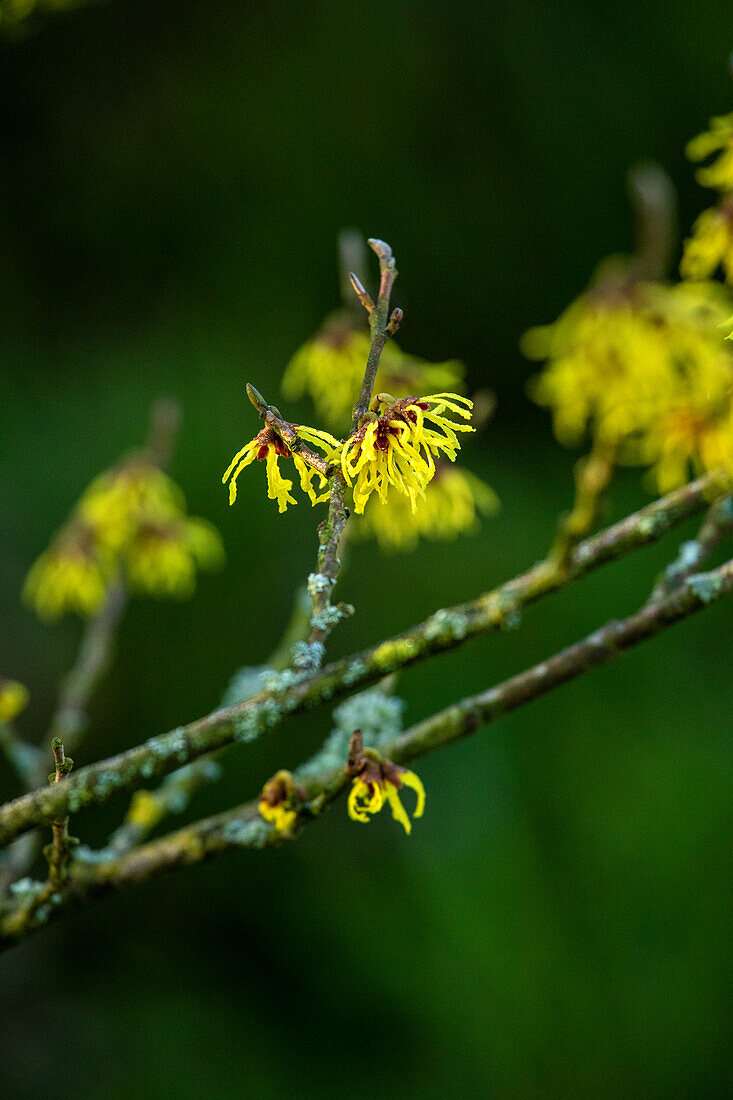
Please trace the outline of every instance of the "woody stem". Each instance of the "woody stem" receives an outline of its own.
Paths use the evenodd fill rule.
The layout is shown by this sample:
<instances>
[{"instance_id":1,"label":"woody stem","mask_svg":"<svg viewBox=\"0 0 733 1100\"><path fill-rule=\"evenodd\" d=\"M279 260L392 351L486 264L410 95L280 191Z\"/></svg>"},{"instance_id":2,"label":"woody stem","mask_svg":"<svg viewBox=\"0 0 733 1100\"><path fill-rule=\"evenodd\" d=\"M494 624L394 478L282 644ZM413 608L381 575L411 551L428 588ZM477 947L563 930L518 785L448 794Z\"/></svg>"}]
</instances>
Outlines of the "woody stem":
<instances>
[{"instance_id":1,"label":"woody stem","mask_svg":"<svg viewBox=\"0 0 733 1100\"><path fill-rule=\"evenodd\" d=\"M396 329L402 316L401 311L395 311L398 316L390 318L389 310L392 288L397 275L396 265L390 246L379 240L371 239L367 242L379 258L380 268L380 286L376 306L369 311L369 321L371 332L371 342L360 393L353 410L351 429L352 434L358 429L360 420L368 410L382 351L387 341Z\"/></svg>"}]
</instances>

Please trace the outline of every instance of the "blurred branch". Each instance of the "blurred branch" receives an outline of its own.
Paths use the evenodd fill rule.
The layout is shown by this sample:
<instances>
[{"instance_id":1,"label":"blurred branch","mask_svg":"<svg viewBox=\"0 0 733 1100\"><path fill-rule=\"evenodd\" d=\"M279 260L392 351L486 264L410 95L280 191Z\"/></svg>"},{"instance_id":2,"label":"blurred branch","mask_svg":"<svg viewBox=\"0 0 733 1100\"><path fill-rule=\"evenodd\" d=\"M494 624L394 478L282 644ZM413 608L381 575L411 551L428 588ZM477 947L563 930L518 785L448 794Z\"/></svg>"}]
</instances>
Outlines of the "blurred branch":
<instances>
[{"instance_id":1,"label":"blurred branch","mask_svg":"<svg viewBox=\"0 0 733 1100\"><path fill-rule=\"evenodd\" d=\"M575 497L572 511L561 519L556 539L550 553L550 558L560 570L567 569L571 563L573 550L583 538L590 534L596 524L601 511L606 493L614 474L616 450L615 446L596 436L590 453L575 464Z\"/></svg>"},{"instance_id":2,"label":"blurred branch","mask_svg":"<svg viewBox=\"0 0 733 1100\"><path fill-rule=\"evenodd\" d=\"M733 532L733 496L727 495L711 505L696 537L682 544L677 557L666 569L654 588L649 602L654 603L668 595L698 571L714 552L723 538Z\"/></svg>"},{"instance_id":3,"label":"blurred branch","mask_svg":"<svg viewBox=\"0 0 733 1100\"><path fill-rule=\"evenodd\" d=\"M113 644L119 624L127 602L127 592L123 582L118 582L110 588L103 606L99 612L86 626L76 661L63 683L57 708L52 720L49 732L49 739L62 739L68 748L76 748L88 723L87 708L94 693L110 664ZM41 783L43 767L42 761L36 773L36 782Z\"/></svg>"},{"instance_id":4,"label":"blurred branch","mask_svg":"<svg viewBox=\"0 0 733 1100\"><path fill-rule=\"evenodd\" d=\"M531 701L590 670L610 662L640 642L654 636L733 591L733 559L713 571L688 578L677 591L623 620L610 622L577 643L483 693L468 697L410 728L379 749L385 757L401 764L477 731L498 717ZM263 820L254 801L234 809L200 821L117 858L99 863L75 863L68 890L46 909L40 922L34 910L23 920L13 911L0 919L0 949L13 945L68 909L88 903L96 897L129 884L138 883L177 867L193 864L232 848L263 848L282 843L296 834L295 827L284 834ZM344 788L350 779L346 767L304 779L305 802L298 815L298 825L314 819Z\"/></svg>"},{"instance_id":5,"label":"blurred branch","mask_svg":"<svg viewBox=\"0 0 733 1100\"><path fill-rule=\"evenodd\" d=\"M560 571L551 561L541 562L520 576L464 605L438 610L425 621L400 634L315 672L283 673L282 687L262 692L237 705L218 710L201 719L154 738L130 750L75 772L64 784L31 792L0 807L0 845L4 846L24 832L82 808L103 803L120 790L132 790L234 740L252 740L290 715L346 694L427 657L455 648L474 636L515 624L522 608L600 566L654 542L684 520L702 511L722 484L720 475L706 475L644 508L574 548L568 568Z\"/></svg>"},{"instance_id":6,"label":"blurred branch","mask_svg":"<svg viewBox=\"0 0 733 1100\"><path fill-rule=\"evenodd\" d=\"M671 179L661 166L652 162L642 162L633 166L628 173L628 190L636 221L635 272L637 277L644 280L660 281L668 279L672 260L677 241L677 203L675 189Z\"/></svg>"},{"instance_id":7,"label":"blurred branch","mask_svg":"<svg viewBox=\"0 0 733 1100\"><path fill-rule=\"evenodd\" d=\"M338 265L340 289L343 307L350 312L358 312L361 317L359 308L354 301L354 278L360 285L366 281L368 268L367 261L366 243L363 234L356 230L342 230L338 236Z\"/></svg>"}]
</instances>

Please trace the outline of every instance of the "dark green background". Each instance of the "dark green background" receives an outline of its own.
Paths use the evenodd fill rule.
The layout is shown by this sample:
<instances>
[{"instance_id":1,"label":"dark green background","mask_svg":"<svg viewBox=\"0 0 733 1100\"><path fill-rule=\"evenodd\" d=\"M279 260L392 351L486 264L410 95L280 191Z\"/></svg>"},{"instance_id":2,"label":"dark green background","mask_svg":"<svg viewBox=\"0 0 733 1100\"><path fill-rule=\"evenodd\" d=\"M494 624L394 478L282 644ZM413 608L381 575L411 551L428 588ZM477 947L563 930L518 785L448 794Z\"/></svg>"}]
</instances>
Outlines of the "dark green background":
<instances>
[{"instance_id":1,"label":"dark green background","mask_svg":"<svg viewBox=\"0 0 733 1100\"><path fill-rule=\"evenodd\" d=\"M212 709L235 668L262 660L278 639L294 588L314 566L314 514L303 504L280 517L265 496L260 469L245 473L237 507L229 511L220 473L257 426L242 390L247 379L273 397L284 362L336 304L335 235L352 224L393 244L401 272L395 299L405 310L401 346L429 358L462 357L474 387L492 386L500 401L490 432L465 447L465 462L498 489L504 510L474 538L385 559L366 543L353 549L341 592L359 611L333 638L332 653L346 653L512 575L543 555L558 511L569 502L573 457L553 444L547 416L528 405L517 339L527 325L550 320L579 291L599 258L631 244L623 174L638 157L656 158L678 183L683 227L706 202L682 156L685 141L732 104L726 56L733 39L730 6L717 0L618 3L518 0L482 4L108 0L0 46L0 303L1 673L22 679L33 693L23 728L40 736L80 633L75 621L44 627L18 604L23 575L93 474L143 438L148 403L161 392L179 396L186 414L174 469L194 512L214 519L224 534L229 565L187 604L137 603L131 608L79 762L89 762ZM726 1093L727 803L731 616L724 605L418 766L428 791L426 815L407 839L384 814L367 828L348 822L343 804L283 851L234 854L104 902L39 936L1 960L0 1087L8 1097L267 1096L719 1097ZM409 720L502 678L639 604L683 533L532 608L518 632L485 638L401 677ZM225 779L196 798L197 815L249 798L278 766L296 766L331 727L325 709L227 757ZM99 844L125 807L122 799L79 819L73 831ZM635 471L620 479L608 519L648 500Z\"/></svg>"}]
</instances>

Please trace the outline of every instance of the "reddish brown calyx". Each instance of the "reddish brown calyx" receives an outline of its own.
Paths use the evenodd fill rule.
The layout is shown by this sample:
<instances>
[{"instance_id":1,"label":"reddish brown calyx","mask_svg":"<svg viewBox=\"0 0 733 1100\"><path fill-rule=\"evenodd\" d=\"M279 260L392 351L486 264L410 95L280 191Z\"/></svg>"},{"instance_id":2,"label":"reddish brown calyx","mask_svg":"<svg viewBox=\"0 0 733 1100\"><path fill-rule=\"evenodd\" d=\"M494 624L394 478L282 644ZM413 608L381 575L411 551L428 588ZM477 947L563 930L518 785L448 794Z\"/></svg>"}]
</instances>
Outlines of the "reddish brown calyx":
<instances>
[{"instance_id":1,"label":"reddish brown calyx","mask_svg":"<svg viewBox=\"0 0 733 1100\"><path fill-rule=\"evenodd\" d=\"M378 421L375 444L375 448L384 452L388 451L391 437L398 434L399 429L395 426L386 418L382 417Z\"/></svg>"},{"instance_id":2,"label":"reddish brown calyx","mask_svg":"<svg viewBox=\"0 0 733 1100\"><path fill-rule=\"evenodd\" d=\"M285 804L291 805L304 803L306 799L306 794L304 790L295 784L292 774L284 769L279 771L265 784L258 800L273 808Z\"/></svg>"},{"instance_id":3,"label":"reddish brown calyx","mask_svg":"<svg viewBox=\"0 0 733 1100\"><path fill-rule=\"evenodd\" d=\"M377 785L382 788L387 781L398 789L403 786L401 776L408 770L387 759L382 758L375 750L364 748L363 737L360 730L356 730L352 735L350 743L349 755L347 763L347 772L352 776L359 779L367 785L371 793Z\"/></svg>"},{"instance_id":4,"label":"reddish brown calyx","mask_svg":"<svg viewBox=\"0 0 733 1100\"><path fill-rule=\"evenodd\" d=\"M256 438L260 445L256 456L258 461L263 461L266 459L270 446L274 447L276 454L280 457L290 457L291 451L272 427L268 425L259 432ZM294 424L289 426L294 428Z\"/></svg>"}]
</instances>

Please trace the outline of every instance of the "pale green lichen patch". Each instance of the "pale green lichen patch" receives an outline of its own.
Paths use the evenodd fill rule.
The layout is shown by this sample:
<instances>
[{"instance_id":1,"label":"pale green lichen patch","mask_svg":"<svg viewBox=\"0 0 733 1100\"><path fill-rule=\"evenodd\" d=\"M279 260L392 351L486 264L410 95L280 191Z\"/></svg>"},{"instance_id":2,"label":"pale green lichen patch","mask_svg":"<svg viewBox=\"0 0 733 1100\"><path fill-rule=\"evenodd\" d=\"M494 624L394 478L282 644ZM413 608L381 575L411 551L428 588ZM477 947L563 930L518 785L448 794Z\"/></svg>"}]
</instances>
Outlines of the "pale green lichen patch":
<instances>
[{"instance_id":1,"label":"pale green lichen patch","mask_svg":"<svg viewBox=\"0 0 733 1100\"><path fill-rule=\"evenodd\" d=\"M687 583L688 588L702 603L706 605L714 601L721 595L723 587L723 582L721 576L714 573L704 573L694 575L688 578Z\"/></svg>"},{"instance_id":2,"label":"pale green lichen patch","mask_svg":"<svg viewBox=\"0 0 733 1100\"><path fill-rule=\"evenodd\" d=\"M331 631L340 621L348 617L349 612L345 609L350 605L346 605L346 607L342 608L338 606L328 606L316 612L311 616L310 623L312 628L327 632ZM353 613L353 607L349 610Z\"/></svg>"},{"instance_id":3,"label":"pale green lichen patch","mask_svg":"<svg viewBox=\"0 0 733 1100\"><path fill-rule=\"evenodd\" d=\"M426 622L424 630L424 637L429 642L439 638L462 640L467 635L470 623L469 616L463 612L453 609L439 609Z\"/></svg>"},{"instance_id":4,"label":"pale green lichen patch","mask_svg":"<svg viewBox=\"0 0 733 1100\"><path fill-rule=\"evenodd\" d=\"M296 669L300 669L305 671L318 669L322 665L325 654L325 647L322 642L316 641L309 643L302 641L298 641L293 646L291 650L292 662Z\"/></svg>"},{"instance_id":5,"label":"pale green lichen patch","mask_svg":"<svg viewBox=\"0 0 733 1100\"><path fill-rule=\"evenodd\" d=\"M363 660L357 658L350 662L342 676L341 681L344 685L349 686L363 679L367 672L367 667Z\"/></svg>"},{"instance_id":6,"label":"pale green lichen patch","mask_svg":"<svg viewBox=\"0 0 733 1100\"><path fill-rule=\"evenodd\" d=\"M222 829L222 838L226 843L249 848L260 849L267 845L273 828L260 818L246 821L236 818L227 822Z\"/></svg>"},{"instance_id":7,"label":"pale green lichen patch","mask_svg":"<svg viewBox=\"0 0 733 1100\"><path fill-rule=\"evenodd\" d=\"M310 573L307 579L307 591L313 600L319 594L330 591L335 582L335 580L321 573Z\"/></svg>"},{"instance_id":8,"label":"pale green lichen patch","mask_svg":"<svg viewBox=\"0 0 733 1100\"><path fill-rule=\"evenodd\" d=\"M44 887L44 883L34 880L29 877L25 877L10 884L9 888L10 892L23 901L30 901L42 891Z\"/></svg>"},{"instance_id":9,"label":"pale green lichen patch","mask_svg":"<svg viewBox=\"0 0 733 1100\"><path fill-rule=\"evenodd\" d=\"M266 665L258 666L245 666L239 669L233 676L222 697L222 706L232 706L245 701L263 690L265 686L263 679L265 673L270 671Z\"/></svg>"}]
</instances>

